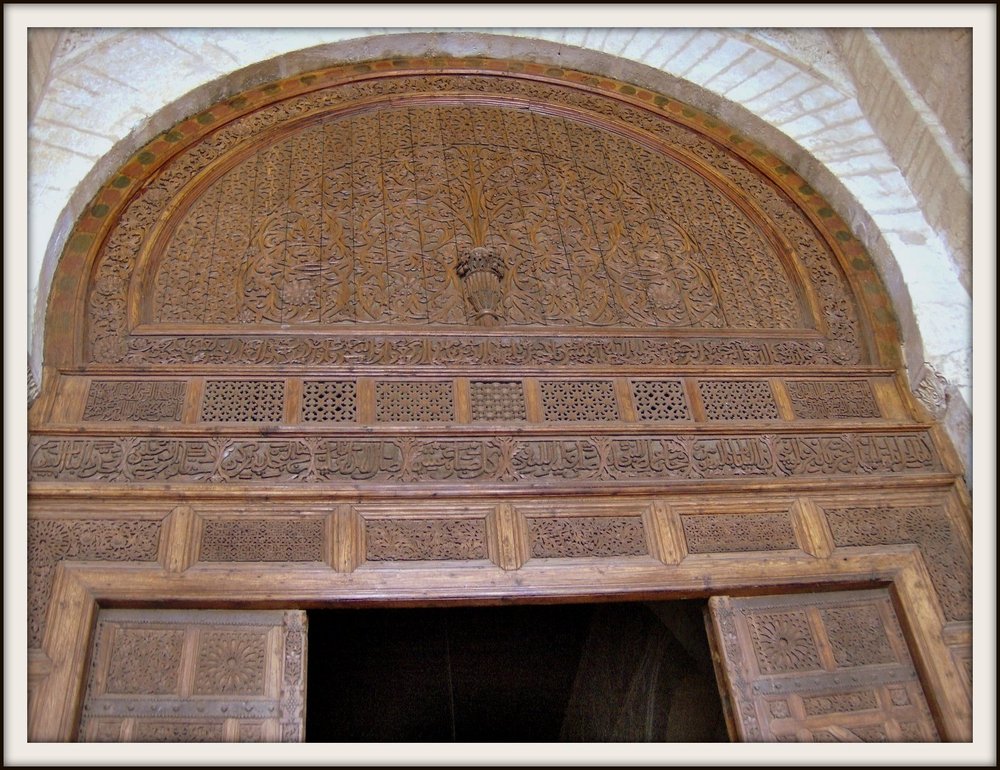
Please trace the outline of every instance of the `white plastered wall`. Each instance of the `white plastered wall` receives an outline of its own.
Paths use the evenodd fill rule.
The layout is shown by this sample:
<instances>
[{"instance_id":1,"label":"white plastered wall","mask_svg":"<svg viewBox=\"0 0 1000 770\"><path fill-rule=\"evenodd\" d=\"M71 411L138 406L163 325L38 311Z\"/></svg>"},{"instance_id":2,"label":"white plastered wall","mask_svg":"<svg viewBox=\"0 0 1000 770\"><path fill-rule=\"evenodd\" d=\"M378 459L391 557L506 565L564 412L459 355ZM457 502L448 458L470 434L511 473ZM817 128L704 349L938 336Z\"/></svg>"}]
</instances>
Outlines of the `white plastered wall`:
<instances>
[{"instance_id":1,"label":"white plastered wall","mask_svg":"<svg viewBox=\"0 0 1000 770\"><path fill-rule=\"evenodd\" d=\"M893 154L892 140L875 128L863 106L874 100L860 88L872 87L858 72L849 47L820 30L664 29L544 29L473 30L331 29L192 29L64 30L45 71L36 73L37 92L29 122L29 365L36 378L40 375L46 303L54 268L73 224L102 183L138 148L178 120L251 86L337 62L433 54L528 59L606 75L662 92L715 115L785 159L842 214L876 261L895 305L903 329L904 353L913 387L921 385L926 362L943 375L946 403L941 417L969 469L971 426L971 303L968 259L953 248L940 223L935 227ZM933 111L915 110L913 120L934 121Z\"/></svg>"}]
</instances>

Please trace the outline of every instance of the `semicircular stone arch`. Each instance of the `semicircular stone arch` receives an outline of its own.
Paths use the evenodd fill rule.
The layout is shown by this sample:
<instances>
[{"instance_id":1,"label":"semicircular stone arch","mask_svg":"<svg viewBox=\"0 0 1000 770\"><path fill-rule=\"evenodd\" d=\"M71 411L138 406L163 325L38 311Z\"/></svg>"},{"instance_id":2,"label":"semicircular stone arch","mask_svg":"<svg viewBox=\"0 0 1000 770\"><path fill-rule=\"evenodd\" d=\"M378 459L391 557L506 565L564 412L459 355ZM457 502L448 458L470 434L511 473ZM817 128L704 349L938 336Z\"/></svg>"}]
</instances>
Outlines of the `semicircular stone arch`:
<instances>
[{"instance_id":1,"label":"semicircular stone arch","mask_svg":"<svg viewBox=\"0 0 1000 770\"><path fill-rule=\"evenodd\" d=\"M697 595L795 585L899 584L943 735L963 736L969 711L959 682L971 626L968 504L954 451L906 386L897 320L872 260L828 202L781 160L714 117L668 96L593 74L522 61L476 59L374 61L315 70L244 92L193 115L153 139L113 175L75 225L54 277L46 335L46 379L32 413L29 459L30 646L44 655L66 656L64 614L47 606L72 582L59 563L114 561L138 582L83 576L93 603L260 602L269 606L361 601L544 599L651 592ZM37 702L75 703L73 666L56 662ZM272 589L247 582L273 575Z\"/></svg>"}]
</instances>

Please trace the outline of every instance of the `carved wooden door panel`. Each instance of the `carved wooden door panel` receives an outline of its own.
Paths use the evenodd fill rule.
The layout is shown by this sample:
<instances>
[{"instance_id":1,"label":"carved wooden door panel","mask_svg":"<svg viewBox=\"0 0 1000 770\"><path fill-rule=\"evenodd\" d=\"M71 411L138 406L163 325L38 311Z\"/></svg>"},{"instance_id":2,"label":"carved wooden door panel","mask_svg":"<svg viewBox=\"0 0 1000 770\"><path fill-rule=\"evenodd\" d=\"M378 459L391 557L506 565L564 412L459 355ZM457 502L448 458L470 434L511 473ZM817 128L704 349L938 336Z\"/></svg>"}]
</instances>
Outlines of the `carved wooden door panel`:
<instances>
[{"instance_id":1,"label":"carved wooden door panel","mask_svg":"<svg viewBox=\"0 0 1000 770\"><path fill-rule=\"evenodd\" d=\"M708 607L709 632L731 738L743 741L816 742L862 742L935 741L939 738L886 588L880 590L744 598L712 597Z\"/></svg>"},{"instance_id":2,"label":"carved wooden door panel","mask_svg":"<svg viewBox=\"0 0 1000 770\"><path fill-rule=\"evenodd\" d=\"M90 671L78 736L81 741L188 742L298 742L304 739L306 640L306 615L300 611L209 611L101 610L91 650Z\"/></svg>"}]
</instances>

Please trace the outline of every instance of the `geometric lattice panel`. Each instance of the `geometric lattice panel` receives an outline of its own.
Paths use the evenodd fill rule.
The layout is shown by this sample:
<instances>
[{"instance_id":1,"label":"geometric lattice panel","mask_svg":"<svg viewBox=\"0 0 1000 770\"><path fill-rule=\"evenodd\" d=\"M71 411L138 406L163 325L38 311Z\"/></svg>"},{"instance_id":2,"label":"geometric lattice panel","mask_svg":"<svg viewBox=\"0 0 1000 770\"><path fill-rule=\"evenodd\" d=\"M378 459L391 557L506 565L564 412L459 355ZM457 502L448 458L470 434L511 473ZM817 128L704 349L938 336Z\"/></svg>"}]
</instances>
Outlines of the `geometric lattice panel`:
<instances>
[{"instance_id":1,"label":"geometric lattice panel","mask_svg":"<svg viewBox=\"0 0 1000 770\"><path fill-rule=\"evenodd\" d=\"M470 392L473 422L508 420L526 420L526 412L523 387L521 381L471 381Z\"/></svg>"},{"instance_id":2,"label":"geometric lattice panel","mask_svg":"<svg viewBox=\"0 0 1000 770\"><path fill-rule=\"evenodd\" d=\"M777 419L779 414L770 385L767 381L747 380L749 381L729 380L727 381L699 381L698 386L705 409L706 417L710 420L738 420Z\"/></svg>"},{"instance_id":3,"label":"geometric lattice panel","mask_svg":"<svg viewBox=\"0 0 1000 770\"><path fill-rule=\"evenodd\" d=\"M281 422L284 410L284 382L277 381L208 380L205 385L201 419L207 422Z\"/></svg>"},{"instance_id":4,"label":"geometric lattice panel","mask_svg":"<svg viewBox=\"0 0 1000 770\"><path fill-rule=\"evenodd\" d=\"M380 422L437 422L454 420L454 408L451 382L421 382L384 381L376 383L376 419Z\"/></svg>"},{"instance_id":5,"label":"geometric lattice panel","mask_svg":"<svg viewBox=\"0 0 1000 770\"><path fill-rule=\"evenodd\" d=\"M633 399L639 421L670 421L691 419L682 381L676 380L639 380L631 382Z\"/></svg>"},{"instance_id":6,"label":"geometric lattice panel","mask_svg":"<svg viewBox=\"0 0 1000 770\"><path fill-rule=\"evenodd\" d=\"M549 421L614 421L619 419L619 415L613 382L609 380L590 380L586 381L544 381L540 383L544 420Z\"/></svg>"},{"instance_id":7,"label":"geometric lattice panel","mask_svg":"<svg viewBox=\"0 0 1000 770\"><path fill-rule=\"evenodd\" d=\"M306 381L303 385L303 395L302 418L303 422L352 422L356 420L356 386L354 381Z\"/></svg>"}]
</instances>

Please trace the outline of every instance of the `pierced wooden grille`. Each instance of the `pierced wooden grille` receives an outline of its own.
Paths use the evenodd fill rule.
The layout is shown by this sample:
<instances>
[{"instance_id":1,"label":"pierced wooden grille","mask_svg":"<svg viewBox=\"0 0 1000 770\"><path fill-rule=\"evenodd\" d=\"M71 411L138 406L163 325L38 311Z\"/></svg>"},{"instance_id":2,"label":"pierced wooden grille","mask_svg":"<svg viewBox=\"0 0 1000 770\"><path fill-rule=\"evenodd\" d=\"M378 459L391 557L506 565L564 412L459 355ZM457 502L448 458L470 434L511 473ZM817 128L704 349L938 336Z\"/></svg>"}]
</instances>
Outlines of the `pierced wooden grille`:
<instances>
[{"instance_id":1,"label":"pierced wooden grille","mask_svg":"<svg viewBox=\"0 0 1000 770\"><path fill-rule=\"evenodd\" d=\"M585 381L548 381L540 383L544 420L559 422L574 421L614 421L620 418L613 383L609 380L587 380Z\"/></svg>"},{"instance_id":2,"label":"pierced wooden grille","mask_svg":"<svg viewBox=\"0 0 1000 770\"><path fill-rule=\"evenodd\" d=\"M96 381L91 384L83 417L87 421L180 421L182 414L186 383L182 382L132 381Z\"/></svg>"},{"instance_id":3,"label":"pierced wooden grille","mask_svg":"<svg viewBox=\"0 0 1000 770\"><path fill-rule=\"evenodd\" d=\"M454 406L451 382L409 382L388 381L376 383L376 419L380 422L446 422L454 420Z\"/></svg>"},{"instance_id":4,"label":"pierced wooden grille","mask_svg":"<svg viewBox=\"0 0 1000 770\"><path fill-rule=\"evenodd\" d=\"M473 421L478 422L504 420L526 420L526 412L523 387L522 382L488 381L471 381L470 392Z\"/></svg>"},{"instance_id":5,"label":"pierced wooden grille","mask_svg":"<svg viewBox=\"0 0 1000 770\"><path fill-rule=\"evenodd\" d=\"M747 380L737 380L715 381L698 381L699 391L704 404L706 417L710 420L744 420L777 419L779 415L770 384L765 381Z\"/></svg>"},{"instance_id":6,"label":"pierced wooden grille","mask_svg":"<svg viewBox=\"0 0 1000 770\"><path fill-rule=\"evenodd\" d=\"M356 394L356 385L354 381L306 381L303 385L303 395L302 418L303 422L355 422L357 417Z\"/></svg>"},{"instance_id":7,"label":"pierced wooden grille","mask_svg":"<svg viewBox=\"0 0 1000 770\"><path fill-rule=\"evenodd\" d=\"M639 421L666 421L689 420L691 416L682 381L677 380L638 380L631 383L633 401Z\"/></svg>"},{"instance_id":8,"label":"pierced wooden grille","mask_svg":"<svg viewBox=\"0 0 1000 770\"><path fill-rule=\"evenodd\" d=\"M284 381L258 381L208 380L206 384L201 416L203 421L210 422L282 422L284 407Z\"/></svg>"}]
</instances>

